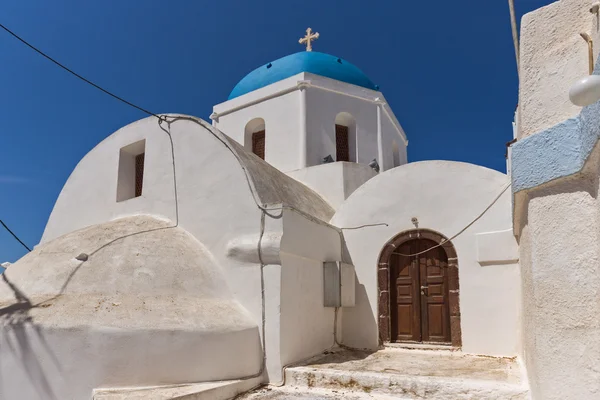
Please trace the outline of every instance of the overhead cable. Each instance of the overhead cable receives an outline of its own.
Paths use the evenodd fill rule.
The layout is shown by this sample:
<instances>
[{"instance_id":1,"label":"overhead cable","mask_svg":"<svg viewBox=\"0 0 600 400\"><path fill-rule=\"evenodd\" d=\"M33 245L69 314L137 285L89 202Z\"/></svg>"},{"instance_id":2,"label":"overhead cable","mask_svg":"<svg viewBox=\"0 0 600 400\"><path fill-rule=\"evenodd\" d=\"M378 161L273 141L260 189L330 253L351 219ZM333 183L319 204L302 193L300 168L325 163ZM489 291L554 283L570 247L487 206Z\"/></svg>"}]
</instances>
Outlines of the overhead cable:
<instances>
[{"instance_id":1,"label":"overhead cable","mask_svg":"<svg viewBox=\"0 0 600 400\"><path fill-rule=\"evenodd\" d=\"M45 53L25 40L2 24L0 22L0 28L4 29L8 33L21 42L36 52L60 67L73 75L99 90L120 101L143 112L147 114L155 117L161 119L158 115L146 109L136 105L109 91L105 89L86 78L77 73L66 66Z\"/></svg>"},{"instance_id":2,"label":"overhead cable","mask_svg":"<svg viewBox=\"0 0 600 400\"><path fill-rule=\"evenodd\" d=\"M18 242L30 252L31 252L31 250L15 233L1 220L0 219L0 223Z\"/></svg>"}]
</instances>

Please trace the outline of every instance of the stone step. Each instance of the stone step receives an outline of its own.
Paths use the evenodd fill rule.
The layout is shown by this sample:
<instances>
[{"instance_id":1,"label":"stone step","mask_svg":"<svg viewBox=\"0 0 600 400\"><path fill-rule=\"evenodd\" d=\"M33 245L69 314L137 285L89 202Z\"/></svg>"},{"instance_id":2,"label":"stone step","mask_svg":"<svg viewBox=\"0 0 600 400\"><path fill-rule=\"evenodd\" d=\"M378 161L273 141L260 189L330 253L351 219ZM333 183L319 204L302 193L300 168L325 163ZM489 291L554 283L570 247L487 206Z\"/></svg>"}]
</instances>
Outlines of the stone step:
<instances>
[{"instance_id":1,"label":"stone step","mask_svg":"<svg viewBox=\"0 0 600 400\"><path fill-rule=\"evenodd\" d=\"M357 392L351 393L345 390L332 390L317 388L303 388L286 386L284 387L268 387L257 390L235 399L237 400L410 400L407 398L402 398L395 395L389 395L370 393L363 393Z\"/></svg>"},{"instance_id":2,"label":"stone step","mask_svg":"<svg viewBox=\"0 0 600 400\"><path fill-rule=\"evenodd\" d=\"M118 388L99 388L94 390L92 400L228 400L257 386L261 382L259 378L245 380L236 380L190 384L162 386Z\"/></svg>"},{"instance_id":3,"label":"stone step","mask_svg":"<svg viewBox=\"0 0 600 400\"><path fill-rule=\"evenodd\" d=\"M519 384L484 380L430 376L421 376L365 371L358 371L338 370L330 368L323 369L306 366L289 368L285 372L286 380L286 386L298 388L298 390L311 390L318 389L336 390L342 393L375 396L385 395L405 399L468 400L486 400L491 399L514 400L529 399L528 389Z\"/></svg>"}]
</instances>

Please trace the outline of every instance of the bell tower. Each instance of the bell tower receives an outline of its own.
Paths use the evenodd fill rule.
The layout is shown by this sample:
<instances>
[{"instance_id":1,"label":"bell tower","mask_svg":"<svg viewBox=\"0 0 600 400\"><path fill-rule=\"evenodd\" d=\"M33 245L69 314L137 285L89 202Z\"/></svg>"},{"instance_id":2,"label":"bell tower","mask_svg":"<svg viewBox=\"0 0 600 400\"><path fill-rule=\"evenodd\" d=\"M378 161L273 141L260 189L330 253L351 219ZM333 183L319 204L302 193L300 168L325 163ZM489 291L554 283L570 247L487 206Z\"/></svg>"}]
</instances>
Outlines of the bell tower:
<instances>
[{"instance_id":1,"label":"bell tower","mask_svg":"<svg viewBox=\"0 0 600 400\"><path fill-rule=\"evenodd\" d=\"M234 87L227 101L214 106L212 115L213 125L276 168L301 181L328 198L335 197L330 203L334 205L341 202L355 189L375 174L406 163L407 138L402 128L378 87L356 66L341 58L312 50L312 42L320 36L309 28L299 43L306 44L307 51L292 54L261 66L248 74ZM337 196L323 194L332 185L342 186ZM351 180L356 187L344 187Z\"/></svg>"}]
</instances>

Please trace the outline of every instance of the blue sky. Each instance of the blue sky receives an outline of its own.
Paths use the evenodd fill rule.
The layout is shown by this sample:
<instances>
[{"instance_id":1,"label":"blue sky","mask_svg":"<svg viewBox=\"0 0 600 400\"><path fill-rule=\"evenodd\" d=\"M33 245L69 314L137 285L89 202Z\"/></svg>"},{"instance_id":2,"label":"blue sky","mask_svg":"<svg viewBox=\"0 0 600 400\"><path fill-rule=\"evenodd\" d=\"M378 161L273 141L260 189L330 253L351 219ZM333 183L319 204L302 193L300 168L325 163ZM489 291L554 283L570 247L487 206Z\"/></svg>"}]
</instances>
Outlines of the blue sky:
<instances>
[{"instance_id":1,"label":"blue sky","mask_svg":"<svg viewBox=\"0 0 600 400\"><path fill-rule=\"evenodd\" d=\"M156 113L173 112L192 114L208 120L213 105L224 101L239 79L259 65L303 49L297 42L309 25L322 36L314 45L315 50L343 57L361 68L382 90L409 137L409 161L440 159L465 161L505 171L505 143L512 138L511 123L516 105L518 83L506 0L421 1L311 0L228 0L210 1L106 0L99 2L72 0L3 0L0 4L0 22L73 69L116 94ZM102 139L124 125L146 116L72 77L0 30L0 217L30 246L37 244L59 192L78 161ZM0 261L15 261L26 251L0 228ZM514 0L519 16L552 1L540 0Z\"/></svg>"}]
</instances>

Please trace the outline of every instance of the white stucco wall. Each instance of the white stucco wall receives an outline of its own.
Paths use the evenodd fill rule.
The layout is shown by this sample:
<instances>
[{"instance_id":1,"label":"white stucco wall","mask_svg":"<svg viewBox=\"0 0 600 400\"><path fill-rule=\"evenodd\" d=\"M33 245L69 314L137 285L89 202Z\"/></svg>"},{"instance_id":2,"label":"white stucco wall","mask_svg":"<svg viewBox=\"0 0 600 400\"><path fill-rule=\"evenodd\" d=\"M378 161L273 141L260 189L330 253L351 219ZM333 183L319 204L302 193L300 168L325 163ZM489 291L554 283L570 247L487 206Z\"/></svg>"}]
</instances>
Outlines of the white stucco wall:
<instances>
[{"instance_id":1,"label":"white stucco wall","mask_svg":"<svg viewBox=\"0 0 600 400\"><path fill-rule=\"evenodd\" d=\"M232 113L221 116L215 126L233 139L244 145L244 129L249 122L256 118L262 118L265 122L265 160L272 165L283 171L293 170L300 167L301 128L300 121L302 117L300 111L301 96L299 91L293 91L259 103L242 108ZM251 101L258 95L269 95L265 93L251 93L241 98L232 100L215 107L215 112L237 106L242 98L247 101ZM291 78L270 85L270 92L277 92L285 89L291 84L295 84L298 78ZM251 151L251 145L247 148Z\"/></svg>"},{"instance_id":2,"label":"white stucco wall","mask_svg":"<svg viewBox=\"0 0 600 400\"><path fill-rule=\"evenodd\" d=\"M599 149L597 143L583 169L573 175L542 181L535 187L515 192L515 232L519 237L520 264L522 269L523 311L523 338L524 356L533 399L597 399L600 392L600 375L597 365L600 354L599 307L598 296L600 282L598 278L600 221L598 202ZM594 57L598 56L600 37L597 15L589 13L593 1L579 0L562 0L526 15L523 19L521 37L521 74L518 128L520 138L542 131L577 115L582 109L571 104L568 98L568 92L573 83L588 73L587 43L579 36L581 32L589 33L594 41ZM558 157L566 166L570 162L568 153L577 154L583 150L570 148L569 135L577 137L590 129L574 128L537 141L539 148L520 153L513 166L528 165L528 170L513 168L513 175L529 176L541 169L535 166L547 157ZM589 127L596 126L594 119L588 120L582 114L582 119Z\"/></svg>"},{"instance_id":3,"label":"white stucco wall","mask_svg":"<svg viewBox=\"0 0 600 400\"><path fill-rule=\"evenodd\" d=\"M382 223L389 225L343 231L352 263L356 266L357 281L357 306L343 311L343 342L349 346L375 348L378 344L377 313L377 266L379 255L387 241L402 232L414 229L411 218L418 218L420 228L432 229L450 238L475 219L498 195L508 182L507 176L496 171L465 163L442 161L429 161L407 164L378 175L357 190L339 209L331 222L340 228ZM518 354L520 334L519 310L520 304L520 285L519 266L514 260L514 245L506 250L506 260L492 260L484 266L478 262L478 250L476 234L509 230L512 226L510 191L506 191L496 204L480 219L462 234L452 241L458 254L462 340L464 352L498 356L514 356Z\"/></svg>"},{"instance_id":4,"label":"white stucco wall","mask_svg":"<svg viewBox=\"0 0 600 400\"><path fill-rule=\"evenodd\" d=\"M597 367L600 356L600 303L598 294L600 290L600 207L598 196L600 168L600 150L597 145L582 173L552 182L518 195L519 200L524 203L523 225L518 229L523 281L523 338L525 359L533 398L546 400L571 399L597 399L600 392L600 372Z\"/></svg>"},{"instance_id":5,"label":"white stucco wall","mask_svg":"<svg viewBox=\"0 0 600 400\"><path fill-rule=\"evenodd\" d=\"M600 50L600 37L597 17L589 12L592 0L561 0L527 14L522 18L521 27L519 109L519 132L518 137L522 138L551 127L578 114L581 109L570 102L568 93L574 82L588 74L588 52L587 43L581 38L580 33L585 32L591 35L594 41L596 59Z\"/></svg>"},{"instance_id":6,"label":"white stucco wall","mask_svg":"<svg viewBox=\"0 0 600 400\"><path fill-rule=\"evenodd\" d=\"M382 135L382 161L380 161L381 170L384 171L407 163L407 147L399 137L396 129L401 129L398 125L394 124L392 120L394 118L384 111L385 107L381 106L382 111L381 113ZM398 147L398 159L394 160L394 142Z\"/></svg>"},{"instance_id":7,"label":"white stucco wall","mask_svg":"<svg viewBox=\"0 0 600 400\"><path fill-rule=\"evenodd\" d=\"M146 118L126 126L104 140L82 159L63 188L50 217L42 238L42 243L72 231L88 226L109 221L122 216L141 214L160 216L176 222L176 206L174 193L173 166L169 137L159 126L155 118ZM187 121L173 123L171 130L173 136L178 195L179 219L180 226L187 230L210 249L224 268L233 292L257 319L261 314L260 293L260 278L257 269L244 268L226 258L226 239L232 236L258 232L260 216L250 192L243 172L230 152L208 132L194 123ZM118 156L121 148L142 139L146 140L146 149L143 194L139 197L116 203L118 167ZM214 201L215 196L228 201ZM234 218L232 210L241 213ZM206 167L215 163L220 164L211 168ZM203 208L201 204L212 204Z\"/></svg>"},{"instance_id":8,"label":"white stucco wall","mask_svg":"<svg viewBox=\"0 0 600 400\"><path fill-rule=\"evenodd\" d=\"M335 160L336 156L335 124L336 118L340 113L350 114L355 123L356 139L355 154L351 154L351 159L366 165L374 159L379 159L377 108L379 103L385 102L382 93L309 73L301 73L242 96L214 106L214 125L240 143L244 144L244 129L249 122L256 118L265 119L266 138L265 160L280 170L286 172L321 164L324 157L331 155ZM387 106L387 113L382 111L382 136L389 145L386 149L386 157L391 156L392 140L396 141L399 147L402 160L406 160L406 150L407 142L404 132L395 117L390 118L391 109ZM378 160L383 169L389 165Z\"/></svg>"},{"instance_id":9,"label":"white stucco wall","mask_svg":"<svg viewBox=\"0 0 600 400\"><path fill-rule=\"evenodd\" d=\"M309 187L320 195L336 210L355 190L378 173L367 165L348 162L333 162L335 163L323 164L288 172L287 175L295 179Z\"/></svg>"},{"instance_id":10,"label":"white stucco wall","mask_svg":"<svg viewBox=\"0 0 600 400\"><path fill-rule=\"evenodd\" d=\"M281 273L282 258L280 252L285 217L278 217L282 206L290 206L310 215L305 217L312 221L329 220L334 211L322 198L305 186L276 170L203 121L193 122L183 120L171 123L178 201L175 203L173 162L169 138L153 118L147 118L126 126L106 139L83 158L65 185L57 201L44 233L42 243L46 243L62 235L84 227L106 222L122 216L144 214L165 218L174 225L178 217L179 227L185 229L208 248L221 266L232 295L247 309L252 319L260 328L262 324L262 308L260 262L257 249L260 241L265 266L266 326L268 376L277 378L281 374L282 358L299 358L306 349L307 357L322 347L323 338L319 335L303 337L305 347L295 348L284 355L285 343L280 346L280 325L281 287L292 283L281 278L287 276L287 269ZM116 201L119 156L120 148L145 139L145 162L143 191L142 196L120 202ZM317 247L301 238L317 238L329 249L330 243L311 231L310 225L304 227L298 241L285 246L285 252L296 260L290 268L299 268L298 279L305 279L304 272L314 274L315 260L322 260L314 254ZM261 212L254 201L274 208L265 219L264 234L261 239ZM303 307L301 313L323 312L322 305L314 311L312 298ZM332 328L328 316L326 328L315 321L315 330ZM284 315L293 322L295 310ZM251 177L249 183L243 169ZM322 290L315 281L315 290ZM292 342L298 339L290 336Z\"/></svg>"},{"instance_id":11,"label":"white stucco wall","mask_svg":"<svg viewBox=\"0 0 600 400\"><path fill-rule=\"evenodd\" d=\"M333 330L335 314L334 309L324 307L323 261L342 261L342 248L339 231L325 223L308 219L302 215L290 210L284 211L283 232L280 255L282 260L281 279L281 360L284 365L302 360L320 353L334 345Z\"/></svg>"},{"instance_id":12,"label":"white stucco wall","mask_svg":"<svg viewBox=\"0 0 600 400\"><path fill-rule=\"evenodd\" d=\"M358 163L368 164L372 159L377 158L377 116L376 105L370 102L340 94L309 87L306 91L307 133L307 165L311 166L320 164L325 156L330 155L336 160L336 143L335 124L336 116L342 112L350 114L354 120L356 132L356 154L351 156L351 160L355 159ZM311 75L306 78L311 80L320 85L327 84L331 80ZM336 82L340 90L349 85Z\"/></svg>"}]
</instances>

